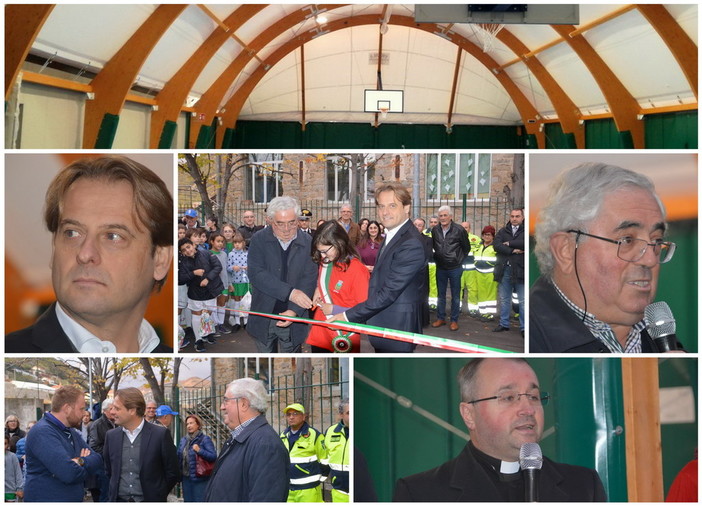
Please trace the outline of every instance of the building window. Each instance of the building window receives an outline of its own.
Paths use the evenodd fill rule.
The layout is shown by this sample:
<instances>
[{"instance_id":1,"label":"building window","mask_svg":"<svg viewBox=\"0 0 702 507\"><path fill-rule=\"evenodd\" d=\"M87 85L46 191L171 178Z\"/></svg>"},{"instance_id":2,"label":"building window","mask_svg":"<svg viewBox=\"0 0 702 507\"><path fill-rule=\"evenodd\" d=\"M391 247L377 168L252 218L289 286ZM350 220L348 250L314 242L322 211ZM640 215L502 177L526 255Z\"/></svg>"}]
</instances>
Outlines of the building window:
<instances>
[{"instance_id":1,"label":"building window","mask_svg":"<svg viewBox=\"0 0 702 507\"><path fill-rule=\"evenodd\" d=\"M360 182L359 190L363 200L373 200L375 187L375 154L352 154L347 156L332 156L327 159L326 175L327 183L327 200L337 202L349 201L353 193L353 170L355 170Z\"/></svg>"},{"instance_id":2,"label":"building window","mask_svg":"<svg viewBox=\"0 0 702 507\"><path fill-rule=\"evenodd\" d=\"M270 202L273 198L283 195L283 181L281 169L283 158L282 154L279 153L275 154L250 154L251 164L246 173L246 189L245 198L256 203L265 203Z\"/></svg>"},{"instance_id":3,"label":"building window","mask_svg":"<svg viewBox=\"0 0 702 507\"><path fill-rule=\"evenodd\" d=\"M428 154L426 159L427 165L426 188L428 199L447 200L461 200L464 193L468 199L478 199L489 198L490 194L491 172L491 154L486 154L454 153L450 154Z\"/></svg>"}]
</instances>

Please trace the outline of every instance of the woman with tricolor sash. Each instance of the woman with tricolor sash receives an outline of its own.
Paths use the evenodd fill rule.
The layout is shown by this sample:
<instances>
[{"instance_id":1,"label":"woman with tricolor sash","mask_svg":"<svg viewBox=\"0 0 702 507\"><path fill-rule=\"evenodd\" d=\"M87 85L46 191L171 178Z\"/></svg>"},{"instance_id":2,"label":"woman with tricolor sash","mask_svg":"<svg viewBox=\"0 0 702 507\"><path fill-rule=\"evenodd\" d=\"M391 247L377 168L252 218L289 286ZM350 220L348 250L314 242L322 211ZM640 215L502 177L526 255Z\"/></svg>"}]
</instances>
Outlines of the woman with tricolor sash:
<instances>
[{"instance_id":1,"label":"woman with tricolor sash","mask_svg":"<svg viewBox=\"0 0 702 507\"><path fill-rule=\"evenodd\" d=\"M316 306L313 316L315 320L325 321L328 316L340 313L367 299L370 273L361 261L344 228L335 221L328 221L317 229L312 239L312 258L319 266L319 273L317 285L312 301ZM313 325L306 342L311 346L312 352L360 352L360 336L355 333L349 333Z\"/></svg>"}]
</instances>

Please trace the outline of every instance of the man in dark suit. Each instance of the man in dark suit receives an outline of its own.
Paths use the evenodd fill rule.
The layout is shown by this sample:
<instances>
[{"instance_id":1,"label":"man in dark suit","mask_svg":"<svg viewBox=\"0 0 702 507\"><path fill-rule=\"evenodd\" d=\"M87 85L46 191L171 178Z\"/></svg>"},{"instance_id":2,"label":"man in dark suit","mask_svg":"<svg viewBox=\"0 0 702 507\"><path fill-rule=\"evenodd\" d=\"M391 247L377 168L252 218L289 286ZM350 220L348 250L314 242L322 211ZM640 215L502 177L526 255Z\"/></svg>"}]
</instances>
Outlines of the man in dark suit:
<instances>
[{"instance_id":1,"label":"man in dark suit","mask_svg":"<svg viewBox=\"0 0 702 507\"><path fill-rule=\"evenodd\" d=\"M368 299L343 313L333 316L330 320L345 320L350 322L365 323L375 326L417 333L422 332L422 306L426 281L423 271L427 263L427 256L424 245L419 233L409 218L411 196L405 187L396 182L387 182L378 187L375 193L378 215L386 229L386 237L382 245L369 282ZM369 340L376 352L412 352L417 345L390 339L371 336Z\"/></svg>"},{"instance_id":2,"label":"man in dark suit","mask_svg":"<svg viewBox=\"0 0 702 507\"><path fill-rule=\"evenodd\" d=\"M519 323L522 336L524 336L524 253L525 249L524 232L524 209L516 208L510 211L510 220L505 226L497 232L494 241L494 248L497 253L497 264L494 271L494 278L498 283L498 293L500 320L498 325L494 328L493 332L510 331L510 314L512 310L512 294L517 293L519 305Z\"/></svg>"},{"instance_id":3,"label":"man in dark suit","mask_svg":"<svg viewBox=\"0 0 702 507\"><path fill-rule=\"evenodd\" d=\"M440 502L488 502L525 501L525 480L520 469L519 460L521 446L526 443L535 443L541 439L544 425L543 398L536 375L525 359L476 359L466 364L457 375L461 393L460 413L470 432L471 439L459 456L434 469L397 480L393 501ZM537 478L538 500L556 502L583 502L606 501L606 495L601 481L596 471L582 467L556 463L545 457Z\"/></svg>"},{"instance_id":4,"label":"man in dark suit","mask_svg":"<svg viewBox=\"0 0 702 507\"><path fill-rule=\"evenodd\" d=\"M173 209L172 198L163 180L150 169L126 157L106 156L98 158L78 160L59 172L49 186L46 195L44 219L48 229L53 234L51 266L53 286L57 301L30 327L7 335L5 351L12 353L124 353L171 352L170 348L161 345L156 330L143 318L152 293L162 287L169 271L173 254Z\"/></svg>"},{"instance_id":5,"label":"man in dark suit","mask_svg":"<svg viewBox=\"0 0 702 507\"><path fill-rule=\"evenodd\" d=\"M266 213L270 221L270 226L252 236L248 257L248 274L252 289L251 311L297 317L306 317L316 285L318 268L311 258L311 235L298 231L298 218L301 212L298 202L294 198L287 196L275 197L269 204ZM295 323L250 314L246 330L254 339L259 352L279 352L291 353L300 352L309 331L309 325L302 323Z\"/></svg>"},{"instance_id":6,"label":"man in dark suit","mask_svg":"<svg viewBox=\"0 0 702 507\"><path fill-rule=\"evenodd\" d=\"M136 387L117 390L111 410L116 424L120 426L107 432L103 449L106 472L109 480L109 502L166 502L168 494L180 479L176 448L166 427L147 423L144 418L146 404L143 395Z\"/></svg>"}]
</instances>

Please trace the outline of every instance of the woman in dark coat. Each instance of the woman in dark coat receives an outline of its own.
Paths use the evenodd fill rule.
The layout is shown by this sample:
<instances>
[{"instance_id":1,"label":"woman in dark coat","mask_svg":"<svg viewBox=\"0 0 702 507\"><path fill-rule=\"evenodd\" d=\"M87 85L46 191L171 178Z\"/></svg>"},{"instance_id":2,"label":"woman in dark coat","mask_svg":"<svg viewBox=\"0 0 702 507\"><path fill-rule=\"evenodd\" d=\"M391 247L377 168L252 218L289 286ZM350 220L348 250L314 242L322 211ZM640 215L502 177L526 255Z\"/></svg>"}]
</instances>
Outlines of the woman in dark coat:
<instances>
[{"instance_id":1,"label":"woman in dark coat","mask_svg":"<svg viewBox=\"0 0 702 507\"><path fill-rule=\"evenodd\" d=\"M206 461L212 463L216 461L217 454L211 439L202 432L202 421L199 416L192 414L186 417L186 428L187 434L181 440L177 452L182 474L183 495L185 502L203 502L206 488L209 480L209 476L199 478L196 474L196 463L198 455Z\"/></svg>"}]
</instances>

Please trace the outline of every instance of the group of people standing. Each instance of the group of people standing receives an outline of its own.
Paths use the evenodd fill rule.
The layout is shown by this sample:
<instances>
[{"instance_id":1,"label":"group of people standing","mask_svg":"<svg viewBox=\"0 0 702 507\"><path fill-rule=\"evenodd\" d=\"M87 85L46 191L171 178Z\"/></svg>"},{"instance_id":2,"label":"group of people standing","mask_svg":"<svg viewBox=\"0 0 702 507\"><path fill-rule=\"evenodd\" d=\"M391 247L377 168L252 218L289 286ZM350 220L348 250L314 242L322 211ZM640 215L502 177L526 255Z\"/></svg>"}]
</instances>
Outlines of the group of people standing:
<instances>
[{"instance_id":1,"label":"group of people standing","mask_svg":"<svg viewBox=\"0 0 702 507\"><path fill-rule=\"evenodd\" d=\"M196 227L196 210L188 209L185 214L185 221L179 224L178 260L179 264L179 313L181 326L179 348L185 348L189 343L188 335L192 334L196 352L205 352L205 343L215 344L216 337L224 333L236 332L247 325L250 302L250 287L248 275L248 244L252 235L263 227L255 225L255 219L252 210L244 213L244 224L237 229L231 224L226 224L219 231L216 217L208 219L206 228Z\"/></svg>"},{"instance_id":2,"label":"group of people standing","mask_svg":"<svg viewBox=\"0 0 702 507\"><path fill-rule=\"evenodd\" d=\"M341 205L339 219L317 222L317 229L310 228L311 213L290 196L272 198L266 209L266 226L256 226L253 211L245 211L246 257L247 292L250 296L250 315L245 327L260 352L300 352L305 342L312 352L360 352L360 335L340 330L332 323L344 321L369 324L384 328L419 333L428 323L428 300L431 292L438 295L436 327L447 324L456 331L462 291L468 292L468 306L475 316L491 319L496 313L498 292L502 311L496 332L509 329L513 292L519 305L520 329L523 335L524 250L523 209L514 209L508 225L495 234L495 227L485 226L479 239L454 221L450 207L442 206L436 219L424 230L424 219L409 220L411 196L403 185L394 182L384 184L375 191L378 220L362 219L359 223L353 222L353 208L348 204ZM198 313L216 308L218 322L224 321L226 299L236 290L225 278L234 275L232 259L241 256L237 247L227 253L227 239L235 229L225 224L221 234L211 231L208 260L206 246L188 243L187 237L180 240L180 281L187 285L187 307L192 311L192 327L203 327ZM371 336L369 341L377 352L412 352L416 346L411 343ZM195 331L197 351L204 350L204 340L213 342L215 334L226 330L216 326L212 334ZM450 284L452 305L450 316L445 317L446 291ZM310 326L303 320L309 317L326 324ZM210 229L218 227L215 219L207 221ZM228 254L227 269L223 266Z\"/></svg>"},{"instance_id":3,"label":"group of people standing","mask_svg":"<svg viewBox=\"0 0 702 507\"><path fill-rule=\"evenodd\" d=\"M322 483L328 479L333 501L349 502L349 402L345 399L339 405L338 421L321 433L308 424L305 407L298 403L291 404L283 410L289 426L278 436L265 418L269 395L261 381L245 378L229 383L221 404L224 422L231 434L218 453L211 438L205 434L203 419L197 414L189 414L183 420L186 430L176 449L170 429L178 413L168 406L146 401L140 389L126 388L117 390L113 399L106 399L102 404L102 413L95 421L85 422L85 393L77 386L64 386L57 389L52 397L51 408L35 426L28 438L13 439L21 432L17 416L9 416L6 425L6 499L22 498L29 502L45 501L82 502L88 489L94 502L166 502L176 484L181 483L184 502L257 501L276 501L323 502ZM16 443L27 441L15 454L10 450L10 440ZM82 428L87 428L87 439L82 436Z\"/></svg>"}]
</instances>

